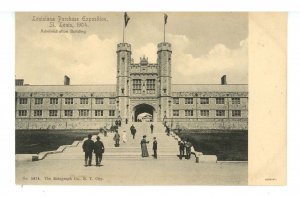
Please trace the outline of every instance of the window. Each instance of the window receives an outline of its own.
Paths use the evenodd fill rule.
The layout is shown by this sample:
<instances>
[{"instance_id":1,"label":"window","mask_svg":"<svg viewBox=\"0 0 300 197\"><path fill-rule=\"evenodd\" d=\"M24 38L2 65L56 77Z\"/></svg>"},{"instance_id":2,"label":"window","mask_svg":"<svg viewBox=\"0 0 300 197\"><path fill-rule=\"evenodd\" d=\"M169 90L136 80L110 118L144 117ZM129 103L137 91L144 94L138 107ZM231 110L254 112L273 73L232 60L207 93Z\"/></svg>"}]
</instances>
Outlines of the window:
<instances>
[{"instance_id":1,"label":"window","mask_svg":"<svg viewBox=\"0 0 300 197\"><path fill-rule=\"evenodd\" d=\"M19 104L27 104L27 98L20 98L19 100Z\"/></svg>"},{"instance_id":2,"label":"window","mask_svg":"<svg viewBox=\"0 0 300 197\"><path fill-rule=\"evenodd\" d=\"M220 98L216 98L216 104L224 104L225 102L224 98L218 97Z\"/></svg>"},{"instance_id":3,"label":"window","mask_svg":"<svg viewBox=\"0 0 300 197\"><path fill-rule=\"evenodd\" d=\"M185 116L193 116L193 110L185 110Z\"/></svg>"},{"instance_id":4,"label":"window","mask_svg":"<svg viewBox=\"0 0 300 197\"><path fill-rule=\"evenodd\" d=\"M210 117L209 116L209 110L200 110L200 116Z\"/></svg>"},{"instance_id":5,"label":"window","mask_svg":"<svg viewBox=\"0 0 300 197\"><path fill-rule=\"evenodd\" d=\"M200 104L209 104L209 98L200 98Z\"/></svg>"},{"instance_id":6,"label":"window","mask_svg":"<svg viewBox=\"0 0 300 197\"><path fill-rule=\"evenodd\" d=\"M73 98L65 98L65 104L73 104Z\"/></svg>"},{"instance_id":7,"label":"window","mask_svg":"<svg viewBox=\"0 0 300 197\"><path fill-rule=\"evenodd\" d=\"M109 110L109 116L115 116L115 110Z\"/></svg>"},{"instance_id":8,"label":"window","mask_svg":"<svg viewBox=\"0 0 300 197\"><path fill-rule=\"evenodd\" d=\"M185 98L185 104L193 104L193 98Z\"/></svg>"},{"instance_id":9,"label":"window","mask_svg":"<svg viewBox=\"0 0 300 197\"><path fill-rule=\"evenodd\" d=\"M34 116L42 116L42 110L34 110Z\"/></svg>"},{"instance_id":10,"label":"window","mask_svg":"<svg viewBox=\"0 0 300 197\"><path fill-rule=\"evenodd\" d=\"M109 104L115 104L116 101L115 98L109 98Z\"/></svg>"},{"instance_id":11,"label":"window","mask_svg":"<svg viewBox=\"0 0 300 197\"><path fill-rule=\"evenodd\" d=\"M49 116L57 116L57 112L59 111L55 110L49 110Z\"/></svg>"},{"instance_id":12,"label":"window","mask_svg":"<svg viewBox=\"0 0 300 197\"><path fill-rule=\"evenodd\" d=\"M146 89L148 94L154 94L155 92L155 79L147 79L146 83L147 82L146 86L147 84Z\"/></svg>"},{"instance_id":13,"label":"window","mask_svg":"<svg viewBox=\"0 0 300 197\"><path fill-rule=\"evenodd\" d=\"M216 110L216 116L225 116L225 110Z\"/></svg>"},{"instance_id":14,"label":"window","mask_svg":"<svg viewBox=\"0 0 300 197\"><path fill-rule=\"evenodd\" d=\"M179 98L173 98L173 104L179 104Z\"/></svg>"},{"instance_id":15,"label":"window","mask_svg":"<svg viewBox=\"0 0 300 197\"><path fill-rule=\"evenodd\" d=\"M83 109L81 110L79 110L79 116L88 116L89 114L89 110Z\"/></svg>"},{"instance_id":16,"label":"window","mask_svg":"<svg viewBox=\"0 0 300 197\"><path fill-rule=\"evenodd\" d=\"M27 110L19 110L18 112L18 116L27 116Z\"/></svg>"},{"instance_id":17,"label":"window","mask_svg":"<svg viewBox=\"0 0 300 197\"><path fill-rule=\"evenodd\" d=\"M173 110L173 116L179 116L179 110Z\"/></svg>"},{"instance_id":18,"label":"window","mask_svg":"<svg viewBox=\"0 0 300 197\"><path fill-rule=\"evenodd\" d=\"M141 94L141 79L133 79L133 93L136 94Z\"/></svg>"},{"instance_id":19,"label":"window","mask_svg":"<svg viewBox=\"0 0 300 197\"><path fill-rule=\"evenodd\" d=\"M50 98L50 104L58 104L58 98Z\"/></svg>"},{"instance_id":20,"label":"window","mask_svg":"<svg viewBox=\"0 0 300 197\"><path fill-rule=\"evenodd\" d=\"M232 116L235 117L241 117L241 110L232 110Z\"/></svg>"},{"instance_id":21,"label":"window","mask_svg":"<svg viewBox=\"0 0 300 197\"><path fill-rule=\"evenodd\" d=\"M240 104L240 98L232 98L232 104Z\"/></svg>"},{"instance_id":22,"label":"window","mask_svg":"<svg viewBox=\"0 0 300 197\"><path fill-rule=\"evenodd\" d=\"M104 99L102 98L96 98L95 103L98 104L104 104Z\"/></svg>"},{"instance_id":23,"label":"window","mask_svg":"<svg viewBox=\"0 0 300 197\"><path fill-rule=\"evenodd\" d=\"M73 110L64 110L64 115L68 117L74 116L73 115Z\"/></svg>"},{"instance_id":24,"label":"window","mask_svg":"<svg viewBox=\"0 0 300 197\"><path fill-rule=\"evenodd\" d=\"M95 110L95 116L103 116L103 110Z\"/></svg>"},{"instance_id":25,"label":"window","mask_svg":"<svg viewBox=\"0 0 300 197\"><path fill-rule=\"evenodd\" d=\"M80 98L80 104L88 104L88 98Z\"/></svg>"},{"instance_id":26,"label":"window","mask_svg":"<svg viewBox=\"0 0 300 197\"><path fill-rule=\"evenodd\" d=\"M43 104L43 98L35 98L35 104Z\"/></svg>"}]
</instances>

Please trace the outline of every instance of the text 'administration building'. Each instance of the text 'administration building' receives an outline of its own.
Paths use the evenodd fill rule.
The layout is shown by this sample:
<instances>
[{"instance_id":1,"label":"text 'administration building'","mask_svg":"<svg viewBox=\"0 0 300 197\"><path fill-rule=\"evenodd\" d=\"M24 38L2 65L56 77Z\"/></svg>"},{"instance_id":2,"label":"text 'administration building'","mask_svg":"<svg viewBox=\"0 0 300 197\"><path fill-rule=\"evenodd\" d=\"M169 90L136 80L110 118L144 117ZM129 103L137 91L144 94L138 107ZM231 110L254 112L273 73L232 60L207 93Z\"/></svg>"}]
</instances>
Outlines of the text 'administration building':
<instances>
[{"instance_id":1,"label":"text 'administration building'","mask_svg":"<svg viewBox=\"0 0 300 197\"><path fill-rule=\"evenodd\" d=\"M51 85L47 86L31 85L23 85L23 83L16 85L16 129L98 129L103 126L109 126L117 119L121 119L123 123L136 122L139 114L144 113L152 115L153 121L161 122L165 121L169 126L176 127L200 128L205 129L247 129L248 125L248 85L235 85L226 83L226 76L223 75L221 84L198 84L192 85L176 84L172 84L171 66L172 64L172 49L170 43L164 42L158 44L157 53L157 63L149 63L147 58L143 57L138 64L133 63L131 56L132 54L131 45L127 43L121 43L117 45L117 85L69 85L70 79L65 77L65 85Z\"/></svg>"}]
</instances>

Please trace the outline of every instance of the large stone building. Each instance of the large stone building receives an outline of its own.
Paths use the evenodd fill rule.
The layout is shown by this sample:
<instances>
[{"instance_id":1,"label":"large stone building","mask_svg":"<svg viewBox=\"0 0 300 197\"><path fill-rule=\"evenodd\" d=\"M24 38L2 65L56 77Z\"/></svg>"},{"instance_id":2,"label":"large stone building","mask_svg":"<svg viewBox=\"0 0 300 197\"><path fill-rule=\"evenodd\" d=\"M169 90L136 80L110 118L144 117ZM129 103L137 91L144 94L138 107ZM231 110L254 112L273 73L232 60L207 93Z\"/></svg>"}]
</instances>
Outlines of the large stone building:
<instances>
[{"instance_id":1,"label":"large stone building","mask_svg":"<svg viewBox=\"0 0 300 197\"><path fill-rule=\"evenodd\" d=\"M110 125L117 119L121 119L123 123L137 122L139 114L146 113L151 115L153 121L164 122L173 127L182 127L212 129L247 129L248 125L248 86L244 84L226 84L226 76L223 76L220 84L196 84L192 85L178 84L172 84L172 49L170 43L163 42L158 44L157 53L157 63L149 63L147 58L142 57L139 63L133 63L132 56L131 45L127 43L121 43L117 45L117 74L117 85L70 85L70 79L66 77L64 85L23 85L23 80L18 80L16 87L16 129L95 129L106 125Z\"/></svg>"}]
</instances>

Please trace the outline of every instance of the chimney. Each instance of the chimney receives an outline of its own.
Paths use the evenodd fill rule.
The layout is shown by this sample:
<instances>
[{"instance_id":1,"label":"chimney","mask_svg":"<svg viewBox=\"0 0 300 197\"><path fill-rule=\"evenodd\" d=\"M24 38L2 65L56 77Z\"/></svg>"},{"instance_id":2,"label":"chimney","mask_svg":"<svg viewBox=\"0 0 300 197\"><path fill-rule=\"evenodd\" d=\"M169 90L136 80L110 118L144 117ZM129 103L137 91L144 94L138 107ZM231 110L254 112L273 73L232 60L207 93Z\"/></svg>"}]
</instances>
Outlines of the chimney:
<instances>
[{"instance_id":1,"label":"chimney","mask_svg":"<svg viewBox=\"0 0 300 197\"><path fill-rule=\"evenodd\" d=\"M221 78L221 85L227 85L226 76L227 75L223 75Z\"/></svg>"},{"instance_id":2,"label":"chimney","mask_svg":"<svg viewBox=\"0 0 300 197\"><path fill-rule=\"evenodd\" d=\"M70 78L69 77L65 75L64 78L64 85L70 85Z\"/></svg>"}]
</instances>

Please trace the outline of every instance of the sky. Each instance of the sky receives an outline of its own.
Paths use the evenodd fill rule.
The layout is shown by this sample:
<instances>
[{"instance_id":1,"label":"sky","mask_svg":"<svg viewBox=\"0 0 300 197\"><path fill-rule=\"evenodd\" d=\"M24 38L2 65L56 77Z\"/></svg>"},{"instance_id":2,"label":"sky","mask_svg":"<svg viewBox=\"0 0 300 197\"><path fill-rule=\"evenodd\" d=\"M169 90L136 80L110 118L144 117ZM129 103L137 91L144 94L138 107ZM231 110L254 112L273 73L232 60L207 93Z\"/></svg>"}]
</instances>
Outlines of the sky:
<instances>
[{"instance_id":1,"label":"sky","mask_svg":"<svg viewBox=\"0 0 300 197\"><path fill-rule=\"evenodd\" d=\"M117 44L122 42L122 38L124 22L124 13L118 12L80 13L16 13L16 78L25 80L25 84L36 85L63 85L63 76L68 75L71 79L71 84L116 84L116 65L117 61L116 50ZM226 74L228 84L248 84L248 13L225 13L167 12L168 18L165 31L166 42L172 43L172 84L219 84L222 76ZM146 13L138 12L128 12L130 19L125 30L125 42L130 43L132 47L132 57L138 64L140 57L145 55L151 63L156 63L157 55L157 44L163 41L164 23L164 13L150 12ZM74 22L63 21L63 23L71 23L74 27L59 27L59 17L69 19L69 17L80 20ZM51 27L50 21L36 21L40 17L54 18L55 27ZM42 33L41 30L63 30L69 30L69 33ZM91 18L98 17L102 20L90 22L82 21L82 17ZM87 33L71 33L70 29L84 31ZM84 27L76 27L77 23L84 24Z\"/></svg>"}]
</instances>

